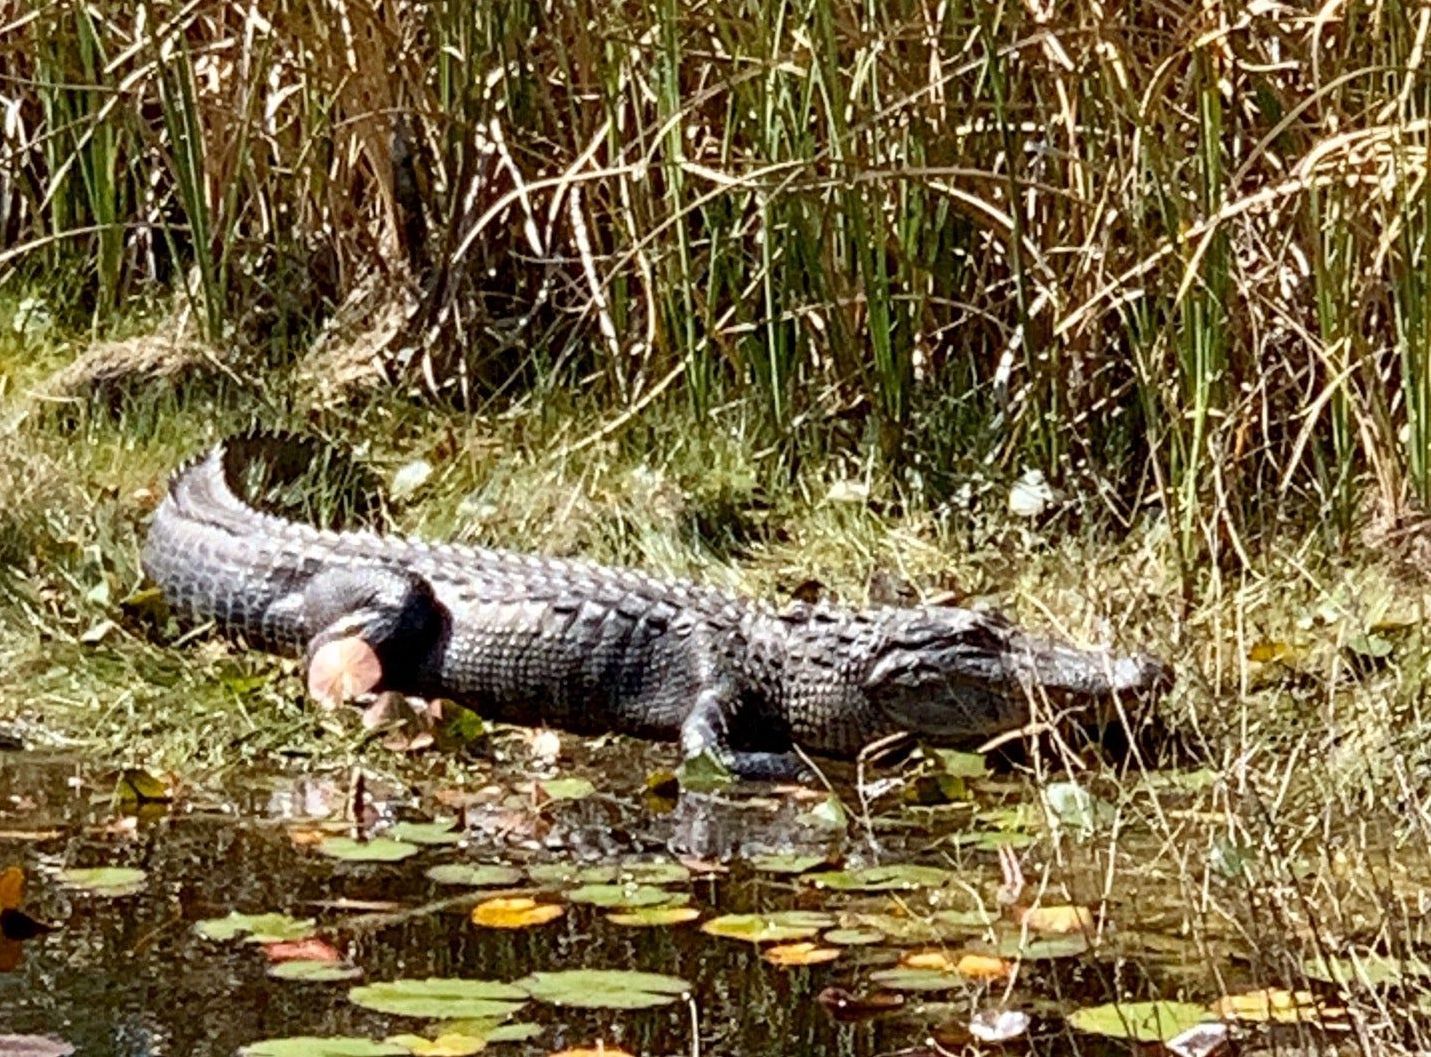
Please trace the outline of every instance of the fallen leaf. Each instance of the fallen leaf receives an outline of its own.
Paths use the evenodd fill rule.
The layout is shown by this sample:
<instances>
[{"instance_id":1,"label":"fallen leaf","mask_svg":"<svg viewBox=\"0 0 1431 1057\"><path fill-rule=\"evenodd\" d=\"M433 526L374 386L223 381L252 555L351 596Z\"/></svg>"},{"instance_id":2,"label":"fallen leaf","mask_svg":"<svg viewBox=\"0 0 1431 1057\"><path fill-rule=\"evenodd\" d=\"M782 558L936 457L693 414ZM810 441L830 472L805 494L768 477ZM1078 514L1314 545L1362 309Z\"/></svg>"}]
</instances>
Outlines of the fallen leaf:
<instances>
[{"instance_id":1,"label":"fallen leaf","mask_svg":"<svg viewBox=\"0 0 1431 1057\"><path fill-rule=\"evenodd\" d=\"M943 972L954 971L955 963L948 955L941 951L930 950L907 952L900 960L900 964L908 968L937 970Z\"/></svg>"},{"instance_id":2,"label":"fallen leaf","mask_svg":"<svg viewBox=\"0 0 1431 1057\"><path fill-rule=\"evenodd\" d=\"M24 873L22 867L12 866L0 873L0 910L13 909L18 909L23 902L24 884Z\"/></svg>"},{"instance_id":3,"label":"fallen leaf","mask_svg":"<svg viewBox=\"0 0 1431 1057\"><path fill-rule=\"evenodd\" d=\"M471 919L476 925L493 928L514 929L531 927L552 921L564 914L564 908L556 904L545 904L528 897L502 897L488 900L477 905L471 912Z\"/></svg>"},{"instance_id":4,"label":"fallen leaf","mask_svg":"<svg viewBox=\"0 0 1431 1057\"><path fill-rule=\"evenodd\" d=\"M317 937L311 936L294 940L286 940L264 943L262 947L265 955L271 963L301 960L327 962L342 962L342 954L328 942Z\"/></svg>"},{"instance_id":5,"label":"fallen leaf","mask_svg":"<svg viewBox=\"0 0 1431 1057\"><path fill-rule=\"evenodd\" d=\"M839 949L834 947L822 947L813 942L805 941L768 947L763 952L762 957L771 964L780 967L798 967L826 963L837 959L841 953Z\"/></svg>"},{"instance_id":6,"label":"fallen leaf","mask_svg":"<svg viewBox=\"0 0 1431 1057\"><path fill-rule=\"evenodd\" d=\"M1017 919L1029 931L1047 935L1064 935L1078 933L1091 933L1095 927L1092 913L1088 907L1070 905L1035 907L1024 910Z\"/></svg>"},{"instance_id":7,"label":"fallen leaf","mask_svg":"<svg viewBox=\"0 0 1431 1057\"><path fill-rule=\"evenodd\" d=\"M960 975L972 980L994 980L1007 978L1012 970L1011 964L1005 960L996 956L971 953L967 953L960 957L953 969Z\"/></svg>"}]
</instances>

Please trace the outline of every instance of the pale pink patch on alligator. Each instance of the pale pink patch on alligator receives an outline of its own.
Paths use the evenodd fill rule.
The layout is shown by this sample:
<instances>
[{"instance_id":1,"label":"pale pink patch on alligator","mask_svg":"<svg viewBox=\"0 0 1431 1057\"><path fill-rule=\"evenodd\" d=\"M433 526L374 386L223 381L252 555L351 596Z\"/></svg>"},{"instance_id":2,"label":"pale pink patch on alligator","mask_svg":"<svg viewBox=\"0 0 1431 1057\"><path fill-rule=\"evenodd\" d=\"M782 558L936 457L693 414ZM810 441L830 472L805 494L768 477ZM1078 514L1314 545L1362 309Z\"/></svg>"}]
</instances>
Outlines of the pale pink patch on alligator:
<instances>
[{"instance_id":1,"label":"pale pink patch on alligator","mask_svg":"<svg viewBox=\"0 0 1431 1057\"><path fill-rule=\"evenodd\" d=\"M314 655L307 672L307 687L312 698L325 707L332 708L371 691L382 679L381 663L374 649L359 637L350 636L325 644Z\"/></svg>"}]
</instances>

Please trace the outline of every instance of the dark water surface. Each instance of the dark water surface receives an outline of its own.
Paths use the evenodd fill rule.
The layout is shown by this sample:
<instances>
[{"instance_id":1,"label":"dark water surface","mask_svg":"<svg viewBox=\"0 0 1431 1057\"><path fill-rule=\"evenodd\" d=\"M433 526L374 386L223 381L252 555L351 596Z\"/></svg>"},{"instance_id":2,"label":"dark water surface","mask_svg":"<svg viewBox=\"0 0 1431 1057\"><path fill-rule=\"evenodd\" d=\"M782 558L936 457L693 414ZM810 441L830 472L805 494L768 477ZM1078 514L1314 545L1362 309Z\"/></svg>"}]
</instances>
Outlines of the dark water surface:
<instances>
[{"instance_id":1,"label":"dark water surface","mask_svg":"<svg viewBox=\"0 0 1431 1057\"><path fill-rule=\"evenodd\" d=\"M1008 1008L1032 1012L1035 1029L1012 1052L1101 1052L1098 1042L1071 1032L1056 1013L1113 995L1137 998L1218 991L1189 938L1177 890L1145 891L1132 882L1107 899L1097 864L1062 863L1050 903L1079 902L1138 922L1138 928L1107 930L1095 953L1022 963L1013 986L953 978L945 992L907 993L901 1010L850 1023L835 1015L836 998L878 993L868 975L914 950L990 949L1008 925L932 942L894 941L846 949L832 964L787 969L766 963L757 944L705 935L697 923L644 929L614 925L597 907L572 905L555 922L517 931L478 928L466 912L481 897L427 880L426 869L443 862L595 864L636 860L670 862L685 851L728 868L679 885L707 920L718 913L800 909L893 915L915 921L939 909L1001 911L998 890L1010 882L995 841L974 847L966 835L999 832L1028 794L1017 782L992 783L980 802L827 827L802 815L820 800L783 794L739 799L687 796L676 806L647 797L641 782L653 765L642 748L622 745L599 749L598 794L581 801L539 803L516 776L460 798L446 790L368 786L356 805L362 825L343 832L376 833L393 818L460 814L468 832L461 846L427 847L403 863L342 863L314 852L319 819L331 824L354 808L349 772L248 777L242 783L181 789L171 804L138 805L114 800L118 772L90 763L26 753L0 753L0 869L20 865L26 874L25 912L57 928L23 943L21 964L0 976L0 1033L54 1035L85 1055L230 1055L254 1040L288 1035L357 1035L380 1039L399 1032L438 1033L439 1024L368 1012L346 1001L349 984L273 980L257 945L207 940L195 933L195 922L236 911L314 917L368 982L431 976L511 981L539 969L630 968L676 975L692 983L694 1001L641 1012L588 1011L529 1004L516 1019L538 1021L544 1029L533 1041L493 1044L488 1052L535 1056L602 1040L640 1054L839 1055L963 1052L960 1029L977 1010ZM748 867L750 856L779 849L824 853L849 865L918 861L951 869L952 883L936 891L837 893ZM147 872L142 891L108 899L62 887L57 871L81 866L135 866ZM1046 873L1025 878L1025 890L1048 890ZM1230 961L1219 968L1223 981L1239 972Z\"/></svg>"}]
</instances>

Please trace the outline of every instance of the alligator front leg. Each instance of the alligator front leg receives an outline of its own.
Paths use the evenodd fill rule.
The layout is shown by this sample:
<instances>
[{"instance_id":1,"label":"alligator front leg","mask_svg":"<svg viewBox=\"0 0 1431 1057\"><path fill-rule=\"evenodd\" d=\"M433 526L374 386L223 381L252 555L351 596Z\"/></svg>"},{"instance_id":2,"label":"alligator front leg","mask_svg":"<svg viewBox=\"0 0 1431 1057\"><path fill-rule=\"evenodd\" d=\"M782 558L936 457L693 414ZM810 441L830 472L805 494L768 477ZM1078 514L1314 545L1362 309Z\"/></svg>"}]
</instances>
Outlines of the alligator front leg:
<instances>
[{"instance_id":1,"label":"alligator front leg","mask_svg":"<svg viewBox=\"0 0 1431 1057\"><path fill-rule=\"evenodd\" d=\"M793 753L743 751L730 748L730 724L736 716L740 704L738 691L708 658L703 656L697 667L699 689L694 704L682 723L680 731L680 744L683 757L689 760L707 753L736 776L757 781L798 781L810 778L809 768Z\"/></svg>"}]
</instances>

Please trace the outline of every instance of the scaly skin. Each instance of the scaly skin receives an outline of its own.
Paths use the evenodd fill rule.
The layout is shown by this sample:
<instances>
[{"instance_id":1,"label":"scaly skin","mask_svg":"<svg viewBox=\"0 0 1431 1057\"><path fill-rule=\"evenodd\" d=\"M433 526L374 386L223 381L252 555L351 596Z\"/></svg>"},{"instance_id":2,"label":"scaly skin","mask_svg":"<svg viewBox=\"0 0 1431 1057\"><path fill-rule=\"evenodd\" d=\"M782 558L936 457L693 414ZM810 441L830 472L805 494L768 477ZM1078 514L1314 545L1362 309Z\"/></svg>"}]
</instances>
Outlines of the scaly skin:
<instances>
[{"instance_id":1,"label":"scaly skin","mask_svg":"<svg viewBox=\"0 0 1431 1057\"><path fill-rule=\"evenodd\" d=\"M782 611L711 588L583 562L356 532L333 533L258 512L232 492L222 445L177 473L152 522L142 558L144 568L180 614L269 651L313 658L324 646L355 635L377 652L382 678L371 688L456 701L495 721L678 741L687 757L710 751L747 776L783 776L798 770L791 746L814 754L848 758L869 742L903 730L938 740L978 737L1016 728L1029 721L1031 701L1041 694L1074 703L1161 690L1171 681L1167 667L1152 657L1076 649L1027 635L996 615L957 608L878 608L859 611L801 603Z\"/></svg>"}]
</instances>

